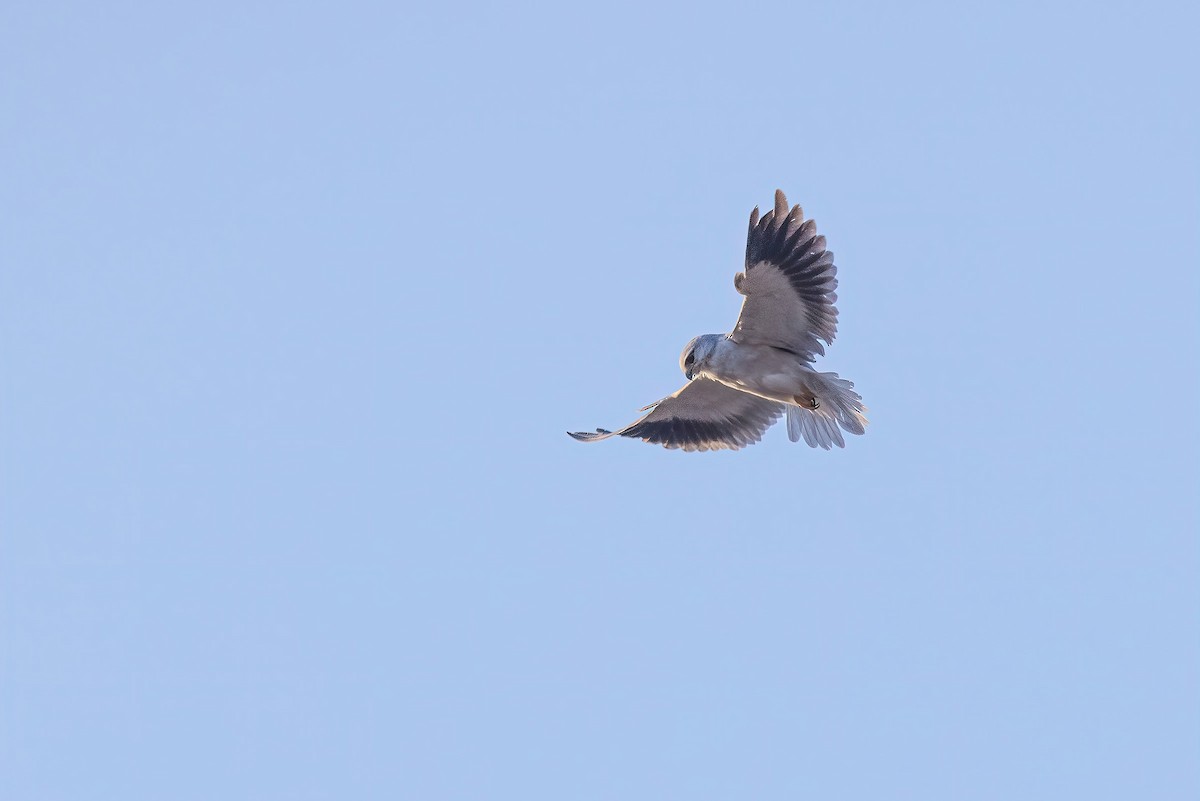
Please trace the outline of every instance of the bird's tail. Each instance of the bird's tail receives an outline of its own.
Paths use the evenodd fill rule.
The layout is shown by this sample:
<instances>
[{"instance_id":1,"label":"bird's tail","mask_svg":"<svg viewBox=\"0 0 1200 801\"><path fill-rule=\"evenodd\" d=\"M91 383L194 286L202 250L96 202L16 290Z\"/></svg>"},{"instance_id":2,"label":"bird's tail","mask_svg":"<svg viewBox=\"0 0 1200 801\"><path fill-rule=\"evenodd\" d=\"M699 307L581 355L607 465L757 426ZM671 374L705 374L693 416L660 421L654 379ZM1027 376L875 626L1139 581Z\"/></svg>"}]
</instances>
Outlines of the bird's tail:
<instances>
[{"instance_id":1,"label":"bird's tail","mask_svg":"<svg viewBox=\"0 0 1200 801\"><path fill-rule=\"evenodd\" d=\"M868 422L861 396L854 390L852 381L839 378L836 373L819 373L814 372L805 376L807 385L803 393L795 397L796 405L787 406L787 425L789 437L793 443L803 438L809 446L829 449L834 445L844 447L844 441L839 427L849 433L860 435L864 433Z\"/></svg>"}]
</instances>

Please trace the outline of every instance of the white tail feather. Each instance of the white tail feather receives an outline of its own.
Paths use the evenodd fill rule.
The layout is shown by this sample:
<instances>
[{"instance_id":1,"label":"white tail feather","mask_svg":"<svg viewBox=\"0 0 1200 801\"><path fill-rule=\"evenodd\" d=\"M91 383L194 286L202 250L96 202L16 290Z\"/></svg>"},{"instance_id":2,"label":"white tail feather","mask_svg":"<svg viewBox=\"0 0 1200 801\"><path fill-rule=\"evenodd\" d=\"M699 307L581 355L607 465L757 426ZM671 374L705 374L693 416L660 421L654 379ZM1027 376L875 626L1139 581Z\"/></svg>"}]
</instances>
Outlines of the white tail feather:
<instances>
[{"instance_id":1,"label":"white tail feather","mask_svg":"<svg viewBox=\"0 0 1200 801\"><path fill-rule=\"evenodd\" d=\"M809 446L829 449L833 446L844 447L845 443L839 427L849 433L859 435L863 434L868 423L865 407L859 394L853 390L853 382L838 377L836 373L813 373L805 378L810 379L812 393L819 402L817 408L809 408L799 405L787 407L787 423L789 438L794 442L802 438Z\"/></svg>"}]
</instances>

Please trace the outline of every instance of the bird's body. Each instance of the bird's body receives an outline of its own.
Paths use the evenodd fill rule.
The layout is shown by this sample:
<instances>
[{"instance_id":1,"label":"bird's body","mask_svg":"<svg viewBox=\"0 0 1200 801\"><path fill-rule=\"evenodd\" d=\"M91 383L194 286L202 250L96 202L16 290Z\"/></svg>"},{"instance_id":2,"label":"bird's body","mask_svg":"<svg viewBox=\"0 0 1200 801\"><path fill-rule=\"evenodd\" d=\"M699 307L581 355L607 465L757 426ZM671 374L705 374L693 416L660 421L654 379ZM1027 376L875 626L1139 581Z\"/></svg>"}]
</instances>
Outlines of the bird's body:
<instances>
[{"instance_id":1,"label":"bird's body","mask_svg":"<svg viewBox=\"0 0 1200 801\"><path fill-rule=\"evenodd\" d=\"M811 376L815 375L815 371L793 354L770 346L750 343L740 344L725 335L707 335L717 339L711 354L699 369L694 368L693 375L713 380L737 390L786 404L797 403L795 398L813 391Z\"/></svg>"},{"instance_id":2,"label":"bird's body","mask_svg":"<svg viewBox=\"0 0 1200 801\"><path fill-rule=\"evenodd\" d=\"M679 364L690 383L674 394L658 402L644 418L616 432L568 433L581 441L596 441L618 434L685 450L736 449L759 440L763 431L786 412L790 439L825 448L845 446L841 430L862 435L867 424L866 411L851 382L811 367L815 356L824 352L821 342L831 343L836 331L836 267L812 221L804 221L799 205L789 212L785 195L777 190L774 209L759 220L757 207L751 215L745 272L735 275L735 288L746 297L736 327L729 333L696 336L683 350Z\"/></svg>"}]
</instances>

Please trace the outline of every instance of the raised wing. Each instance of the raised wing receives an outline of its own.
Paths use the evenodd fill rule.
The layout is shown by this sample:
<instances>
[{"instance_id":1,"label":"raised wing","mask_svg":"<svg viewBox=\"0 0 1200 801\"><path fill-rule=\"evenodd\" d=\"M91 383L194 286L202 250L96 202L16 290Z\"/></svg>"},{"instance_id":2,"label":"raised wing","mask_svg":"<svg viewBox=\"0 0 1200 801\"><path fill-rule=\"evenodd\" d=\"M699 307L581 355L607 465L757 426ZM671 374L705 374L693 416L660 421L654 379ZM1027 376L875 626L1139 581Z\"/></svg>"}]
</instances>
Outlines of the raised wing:
<instances>
[{"instance_id":1,"label":"raised wing","mask_svg":"<svg viewBox=\"0 0 1200 801\"><path fill-rule=\"evenodd\" d=\"M654 404L651 411L633 424L614 432L599 428L596 432L567 432L575 439L586 442L597 441L620 435L687 451L703 451L723 449L738 449L759 441L764 431L778 419L785 409L783 404L736 390L706 378L696 378L672 395Z\"/></svg>"},{"instance_id":2,"label":"raised wing","mask_svg":"<svg viewBox=\"0 0 1200 801\"><path fill-rule=\"evenodd\" d=\"M775 195L775 208L760 219L757 206L751 214L748 235L745 272L735 275L735 288L745 296L739 318L731 336L737 342L769 345L793 352L809 361L825 353L822 343L831 344L836 334L837 310L835 306L837 281L832 252L827 251L825 237L817 235L815 221L804 221L802 208L798 204L789 211L786 196L778 189Z\"/></svg>"}]
</instances>

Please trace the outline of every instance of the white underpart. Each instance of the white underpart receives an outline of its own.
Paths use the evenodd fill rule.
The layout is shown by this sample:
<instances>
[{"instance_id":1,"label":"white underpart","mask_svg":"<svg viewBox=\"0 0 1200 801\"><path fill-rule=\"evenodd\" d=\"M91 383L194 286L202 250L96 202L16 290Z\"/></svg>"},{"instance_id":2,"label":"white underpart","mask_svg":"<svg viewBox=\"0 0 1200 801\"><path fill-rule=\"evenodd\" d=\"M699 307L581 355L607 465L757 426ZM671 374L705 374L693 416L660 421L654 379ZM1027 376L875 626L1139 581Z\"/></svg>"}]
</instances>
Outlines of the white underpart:
<instances>
[{"instance_id":1,"label":"white underpart","mask_svg":"<svg viewBox=\"0 0 1200 801\"><path fill-rule=\"evenodd\" d=\"M845 447L841 429L856 434L862 434L866 424L865 409L851 382L840 378L836 374L818 372L793 354L768 346L743 344L723 337L699 364L700 373L733 388L787 404L787 427L790 440L797 441L802 438L809 446L829 449L834 446ZM818 401L817 409L796 403L797 397L815 397Z\"/></svg>"}]
</instances>

